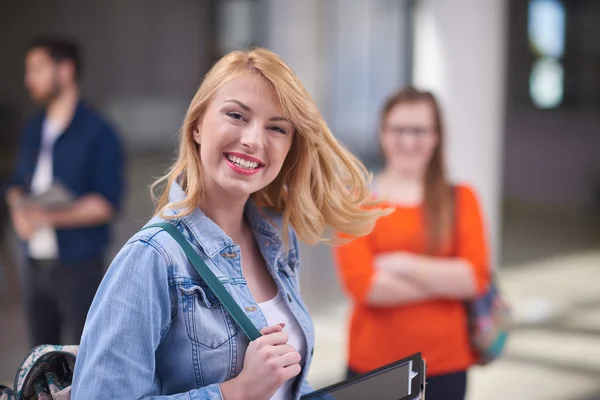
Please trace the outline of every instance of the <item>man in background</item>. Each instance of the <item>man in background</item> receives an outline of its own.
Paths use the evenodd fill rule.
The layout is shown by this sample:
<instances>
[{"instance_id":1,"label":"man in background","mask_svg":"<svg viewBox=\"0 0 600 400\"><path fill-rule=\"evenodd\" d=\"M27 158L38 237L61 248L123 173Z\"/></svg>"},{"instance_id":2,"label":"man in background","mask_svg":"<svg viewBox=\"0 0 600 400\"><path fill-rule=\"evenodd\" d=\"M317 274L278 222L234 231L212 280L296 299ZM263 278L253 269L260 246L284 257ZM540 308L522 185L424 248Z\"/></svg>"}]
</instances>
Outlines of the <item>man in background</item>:
<instances>
[{"instance_id":1,"label":"man in background","mask_svg":"<svg viewBox=\"0 0 600 400\"><path fill-rule=\"evenodd\" d=\"M25 57L25 85L34 101L43 109L30 119L23 133L15 170L6 197L14 229L27 248L23 288L32 345L45 344L61 344L66 333L66 342L71 344L79 342L88 310L104 272L104 255L109 239L109 224L117 212L123 193L123 152L116 134L106 121L80 98L81 61L79 48L73 41L57 36L44 36L32 40Z\"/></svg>"}]
</instances>

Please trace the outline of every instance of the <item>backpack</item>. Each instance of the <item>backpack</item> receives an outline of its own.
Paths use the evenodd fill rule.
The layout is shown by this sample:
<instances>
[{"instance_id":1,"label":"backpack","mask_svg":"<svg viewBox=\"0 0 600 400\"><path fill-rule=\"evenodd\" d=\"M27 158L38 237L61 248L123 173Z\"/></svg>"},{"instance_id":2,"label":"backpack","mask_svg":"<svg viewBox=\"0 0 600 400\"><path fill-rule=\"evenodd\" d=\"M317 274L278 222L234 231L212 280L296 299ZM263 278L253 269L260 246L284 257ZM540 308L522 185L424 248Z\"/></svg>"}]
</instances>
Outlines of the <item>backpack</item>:
<instances>
[{"instance_id":1,"label":"backpack","mask_svg":"<svg viewBox=\"0 0 600 400\"><path fill-rule=\"evenodd\" d=\"M495 277L493 277L487 292L482 296L474 300L465 302L465 306L467 311L469 332L471 348L476 356L476 364L481 365L486 365L500 357L504 350L508 339L511 316L510 309L501 296L498 289Z\"/></svg>"},{"instance_id":2,"label":"backpack","mask_svg":"<svg viewBox=\"0 0 600 400\"><path fill-rule=\"evenodd\" d=\"M15 377L13 389L0 385L0 400L70 400L72 383L76 358L80 346L40 345L31 350L20 365ZM252 341L262 336L246 315L186 239L173 225L166 222L160 222L145 227L141 230L153 228L161 228L171 235L178 243L195 269L239 326L248 338Z\"/></svg>"},{"instance_id":3,"label":"backpack","mask_svg":"<svg viewBox=\"0 0 600 400\"><path fill-rule=\"evenodd\" d=\"M486 292L481 296L475 299L464 302L468 321L468 328L471 349L475 356L477 365L486 365L498 358L503 352L507 342L508 338L511 321L511 312L509 307L500 294L497 278L493 272L490 284ZM455 244L456 247L458 243L457 234L457 222L459 217L457 203L458 203L456 187L453 187L453 197Z\"/></svg>"},{"instance_id":4,"label":"backpack","mask_svg":"<svg viewBox=\"0 0 600 400\"><path fill-rule=\"evenodd\" d=\"M14 382L14 390L0 386L0 400L66 400L70 400L71 385L78 346L40 345L31 350L22 362L17 371Z\"/></svg>"}]
</instances>

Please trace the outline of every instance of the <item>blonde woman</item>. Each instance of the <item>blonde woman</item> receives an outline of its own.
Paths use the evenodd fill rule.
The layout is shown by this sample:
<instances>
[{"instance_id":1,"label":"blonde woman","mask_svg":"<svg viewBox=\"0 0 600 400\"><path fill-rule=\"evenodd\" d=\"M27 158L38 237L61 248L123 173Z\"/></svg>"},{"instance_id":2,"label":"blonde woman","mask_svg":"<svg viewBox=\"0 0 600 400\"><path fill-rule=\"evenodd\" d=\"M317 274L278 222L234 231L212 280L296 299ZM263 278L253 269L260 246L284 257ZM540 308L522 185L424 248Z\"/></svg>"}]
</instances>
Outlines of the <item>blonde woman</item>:
<instances>
[{"instance_id":1,"label":"blonde woman","mask_svg":"<svg viewBox=\"0 0 600 400\"><path fill-rule=\"evenodd\" d=\"M116 257L102 283L88 315L75 370L73 400L126 399L226 399L296 399L311 390L305 381L315 341L312 325L298 288L298 238L308 243L331 242L335 231L357 236L368 233L384 210L373 208L363 166L336 142L307 91L288 66L276 55L262 48L247 52L235 51L223 57L208 73L190 105L181 131L179 156L168 174L158 183L165 183L152 223L165 220L175 225L187 238L263 336L251 343L198 276L177 244L162 230L151 228L134 235Z\"/></svg>"}]
</instances>

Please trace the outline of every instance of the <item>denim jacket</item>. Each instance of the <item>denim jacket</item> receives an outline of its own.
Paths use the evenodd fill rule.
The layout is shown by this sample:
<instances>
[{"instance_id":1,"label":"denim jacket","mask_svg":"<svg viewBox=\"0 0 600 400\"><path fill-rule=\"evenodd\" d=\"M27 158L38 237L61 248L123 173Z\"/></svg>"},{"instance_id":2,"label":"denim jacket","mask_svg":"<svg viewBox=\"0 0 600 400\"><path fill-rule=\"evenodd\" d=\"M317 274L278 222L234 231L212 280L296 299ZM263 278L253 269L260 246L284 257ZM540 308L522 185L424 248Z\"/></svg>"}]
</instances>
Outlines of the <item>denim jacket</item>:
<instances>
[{"instance_id":1,"label":"denim jacket","mask_svg":"<svg viewBox=\"0 0 600 400\"><path fill-rule=\"evenodd\" d=\"M166 232L152 227L134 235L116 256L98 290L88 315L75 368L72 400L128 399L161 400L189 400L222 399L219 384L238 375L242 368L248 340L206 285L199 277L179 246ZM306 354L302 354L302 371L294 384L294 400L312 390L305 381L311 361L315 339L313 327L307 309L300 296L298 274L298 245L295 233L290 229L287 251L279 232L281 216L265 210L263 215L253 201L249 200L245 208L245 216L250 224L269 271L302 330L306 341ZM259 330L268 323L251 293L242 273L239 247L211 220L198 209L191 214L171 221L187 238ZM169 193L171 202L182 200L185 192L175 183ZM162 220L156 216L149 223Z\"/></svg>"}]
</instances>

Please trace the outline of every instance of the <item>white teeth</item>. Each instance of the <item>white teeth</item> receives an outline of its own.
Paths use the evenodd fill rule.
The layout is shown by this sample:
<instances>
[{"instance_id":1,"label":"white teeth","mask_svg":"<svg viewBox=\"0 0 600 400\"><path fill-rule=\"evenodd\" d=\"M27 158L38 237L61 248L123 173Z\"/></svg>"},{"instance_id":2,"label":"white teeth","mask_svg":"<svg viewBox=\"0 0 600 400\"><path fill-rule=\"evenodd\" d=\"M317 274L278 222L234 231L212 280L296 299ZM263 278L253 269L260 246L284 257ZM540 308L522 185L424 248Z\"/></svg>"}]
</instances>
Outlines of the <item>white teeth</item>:
<instances>
[{"instance_id":1,"label":"white teeth","mask_svg":"<svg viewBox=\"0 0 600 400\"><path fill-rule=\"evenodd\" d=\"M248 169L253 169L257 168L259 164L258 163L242 159L236 156L228 155L227 156L227 157L230 161L243 168Z\"/></svg>"}]
</instances>

